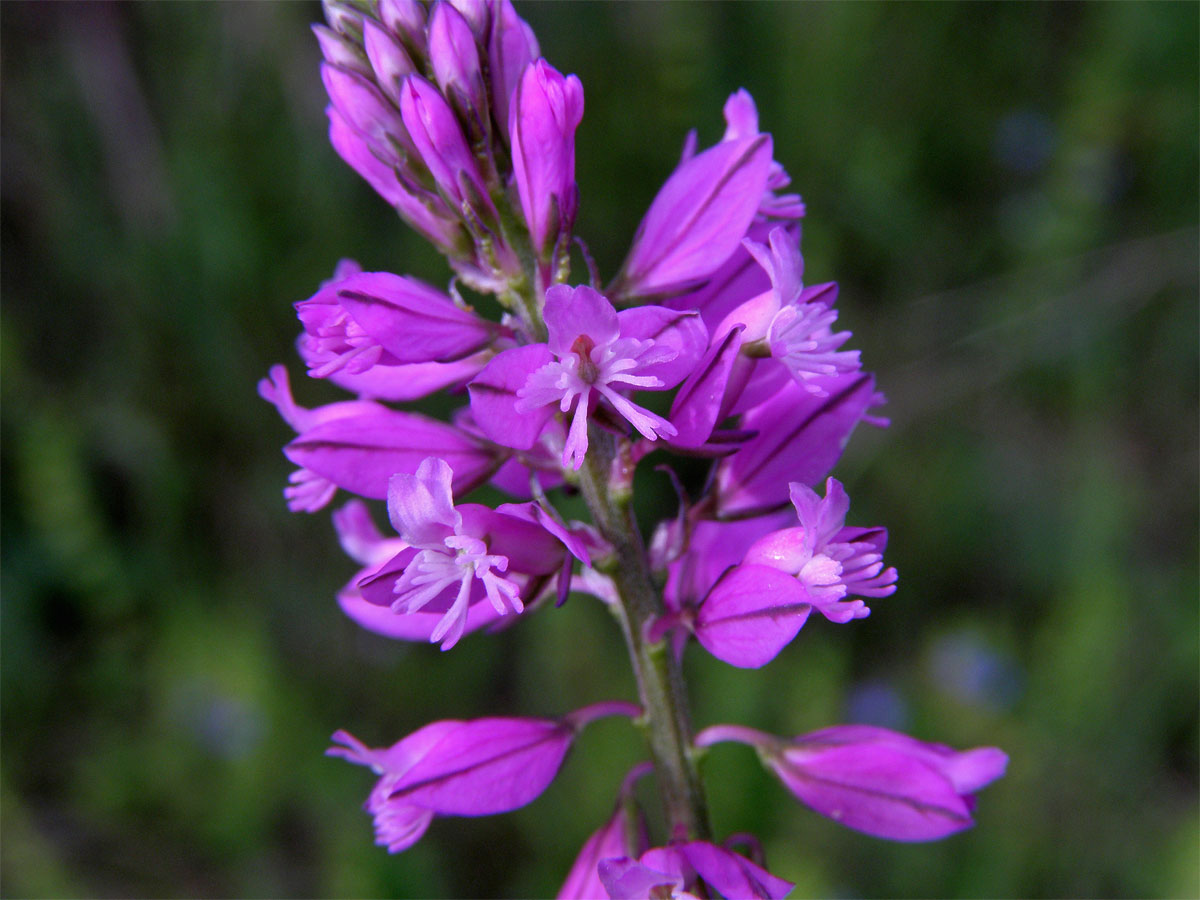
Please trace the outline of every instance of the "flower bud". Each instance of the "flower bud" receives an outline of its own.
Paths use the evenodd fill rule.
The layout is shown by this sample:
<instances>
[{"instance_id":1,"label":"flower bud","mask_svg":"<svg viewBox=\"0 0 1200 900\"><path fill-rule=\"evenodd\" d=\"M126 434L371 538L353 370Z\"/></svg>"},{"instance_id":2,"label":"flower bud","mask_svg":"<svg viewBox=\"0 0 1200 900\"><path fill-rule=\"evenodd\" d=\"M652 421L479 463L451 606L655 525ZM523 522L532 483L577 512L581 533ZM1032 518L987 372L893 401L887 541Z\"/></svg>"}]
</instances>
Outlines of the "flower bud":
<instances>
[{"instance_id":1,"label":"flower bud","mask_svg":"<svg viewBox=\"0 0 1200 900\"><path fill-rule=\"evenodd\" d=\"M345 70L355 72L368 78L372 77L371 67L361 48L352 40L324 25L314 24L312 30L318 41L321 52L326 62Z\"/></svg>"},{"instance_id":2,"label":"flower bud","mask_svg":"<svg viewBox=\"0 0 1200 900\"><path fill-rule=\"evenodd\" d=\"M464 203L473 206L477 215L489 214L494 217L495 211L490 202L486 184L453 111L437 89L422 77L414 74L405 80L401 90L401 116L419 156L428 168L441 191L460 209Z\"/></svg>"},{"instance_id":3,"label":"flower bud","mask_svg":"<svg viewBox=\"0 0 1200 900\"><path fill-rule=\"evenodd\" d=\"M340 0L323 0L322 4L327 23L334 31L355 41L360 41L364 17L360 11L351 5Z\"/></svg>"},{"instance_id":4,"label":"flower bud","mask_svg":"<svg viewBox=\"0 0 1200 900\"><path fill-rule=\"evenodd\" d=\"M442 2L435 7L430 19L429 30L429 55L435 78L445 95L467 123L473 137L479 139L486 135L489 121L487 102L476 39L468 20L452 5Z\"/></svg>"},{"instance_id":5,"label":"flower bud","mask_svg":"<svg viewBox=\"0 0 1200 900\"><path fill-rule=\"evenodd\" d=\"M439 5L449 5L462 15L475 36L481 40L486 38L489 30L491 15L488 0L443 0Z\"/></svg>"},{"instance_id":6,"label":"flower bud","mask_svg":"<svg viewBox=\"0 0 1200 900\"><path fill-rule=\"evenodd\" d=\"M577 211L578 190L575 180L575 132L583 116L583 90L579 79L573 75L565 77L542 59L526 67L519 83L510 115L513 167L522 209L529 227L534 248L542 256L556 244L561 234L569 233Z\"/></svg>"},{"instance_id":7,"label":"flower bud","mask_svg":"<svg viewBox=\"0 0 1200 900\"><path fill-rule=\"evenodd\" d=\"M411 49L422 55L425 51L425 29L426 15L424 5L417 0L379 0L378 5L379 18L388 29L396 35Z\"/></svg>"},{"instance_id":8,"label":"flower bud","mask_svg":"<svg viewBox=\"0 0 1200 900\"><path fill-rule=\"evenodd\" d=\"M414 64L408 54L394 36L372 20L368 19L364 21L363 42L367 57L373 70L375 80L386 95L398 105L400 96L400 88L404 78L415 71Z\"/></svg>"},{"instance_id":9,"label":"flower bud","mask_svg":"<svg viewBox=\"0 0 1200 900\"><path fill-rule=\"evenodd\" d=\"M529 25L518 16L509 0L500 0L495 5L490 38L488 42L489 67L491 79L492 104L496 122L507 139L509 133L509 119L512 96L526 67L539 56L539 47L535 36Z\"/></svg>"},{"instance_id":10,"label":"flower bud","mask_svg":"<svg viewBox=\"0 0 1200 900\"><path fill-rule=\"evenodd\" d=\"M395 144L405 147L411 145L402 119L390 102L363 76L326 63L321 66L322 79L333 106L345 121L366 141L369 148L379 158L393 165L399 161Z\"/></svg>"},{"instance_id":11,"label":"flower bud","mask_svg":"<svg viewBox=\"0 0 1200 900\"><path fill-rule=\"evenodd\" d=\"M326 109L330 120L329 136L331 144L342 159L349 165L414 228L446 253L460 252L466 237L457 219L438 198L420 199L397 179L395 167L382 162L368 144L333 105Z\"/></svg>"}]
</instances>

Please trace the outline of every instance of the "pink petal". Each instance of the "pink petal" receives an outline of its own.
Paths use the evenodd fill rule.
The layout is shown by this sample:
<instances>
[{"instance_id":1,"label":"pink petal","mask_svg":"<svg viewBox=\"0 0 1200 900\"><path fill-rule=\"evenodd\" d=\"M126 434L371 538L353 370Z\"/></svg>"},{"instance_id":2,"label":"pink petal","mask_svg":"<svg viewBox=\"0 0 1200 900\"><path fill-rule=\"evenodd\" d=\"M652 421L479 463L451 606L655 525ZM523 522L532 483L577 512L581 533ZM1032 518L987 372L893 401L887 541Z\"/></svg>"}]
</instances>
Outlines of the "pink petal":
<instances>
[{"instance_id":1,"label":"pink petal","mask_svg":"<svg viewBox=\"0 0 1200 900\"><path fill-rule=\"evenodd\" d=\"M360 326L401 364L455 361L485 347L496 335L496 326L455 305L447 295L414 279L386 273L362 273L351 277L337 285L337 295L342 305Z\"/></svg>"},{"instance_id":2,"label":"pink petal","mask_svg":"<svg viewBox=\"0 0 1200 900\"><path fill-rule=\"evenodd\" d=\"M449 425L419 415L377 407L360 413L324 422L304 432L284 448L285 455L294 463L319 474L346 490L374 499L386 499L389 478L399 472L415 473L421 461L432 455L448 461L454 470L454 491L461 494L485 481L498 464L495 454Z\"/></svg>"},{"instance_id":3,"label":"pink petal","mask_svg":"<svg viewBox=\"0 0 1200 900\"><path fill-rule=\"evenodd\" d=\"M758 668L771 661L796 636L812 609L807 592L795 578L767 566L748 565L735 567L717 583L697 612L695 630L697 639L710 653L729 664L745 668Z\"/></svg>"},{"instance_id":4,"label":"pink petal","mask_svg":"<svg viewBox=\"0 0 1200 900\"><path fill-rule=\"evenodd\" d=\"M707 329L699 315L694 312L677 311L660 306L639 306L621 311L618 316L621 337L653 342L652 355L661 356L661 361L638 366L633 374L658 377L663 383L659 390L669 390L688 377L697 366L707 347L708 339Z\"/></svg>"},{"instance_id":5,"label":"pink petal","mask_svg":"<svg viewBox=\"0 0 1200 900\"><path fill-rule=\"evenodd\" d=\"M561 723L547 720L487 718L462 723L443 738L394 785L391 797L447 815L477 816L506 812L526 805L542 793L556 775L573 737L572 731Z\"/></svg>"},{"instance_id":6,"label":"pink petal","mask_svg":"<svg viewBox=\"0 0 1200 900\"><path fill-rule=\"evenodd\" d=\"M557 285L546 291L546 302L543 312L549 335L548 344L551 351L560 358L569 354L576 339L580 336L586 336L597 346L610 344L620 336L620 323L616 312L611 303L600 293L585 285L575 286Z\"/></svg>"},{"instance_id":7,"label":"pink petal","mask_svg":"<svg viewBox=\"0 0 1200 900\"><path fill-rule=\"evenodd\" d=\"M765 189L771 162L772 146L770 136L762 135L741 140L724 142L684 162L663 185L639 227L634 244L618 282L621 295L649 296L685 287L713 273L730 257L748 230Z\"/></svg>"},{"instance_id":8,"label":"pink petal","mask_svg":"<svg viewBox=\"0 0 1200 900\"><path fill-rule=\"evenodd\" d=\"M491 440L500 445L528 451L533 446L556 410L553 404L529 411L518 412L516 408L517 394L534 371L553 361L553 356L545 344L532 344L506 350L493 358L468 385L472 414L479 429Z\"/></svg>"},{"instance_id":9,"label":"pink petal","mask_svg":"<svg viewBox=\"0 0 1200 900\"><path fill-rule=\"evenodd\" d=\"M969 805L956 791L951 781L926 762L908 753L883 745L870 743L839 746L815 752L803 751L792 763L790 751L784 751L783 759L773 764L786 786L806 805L848 827L879 837L902 841L935 840L964 829L972 824Z\"/></svg>"}]
</instances>

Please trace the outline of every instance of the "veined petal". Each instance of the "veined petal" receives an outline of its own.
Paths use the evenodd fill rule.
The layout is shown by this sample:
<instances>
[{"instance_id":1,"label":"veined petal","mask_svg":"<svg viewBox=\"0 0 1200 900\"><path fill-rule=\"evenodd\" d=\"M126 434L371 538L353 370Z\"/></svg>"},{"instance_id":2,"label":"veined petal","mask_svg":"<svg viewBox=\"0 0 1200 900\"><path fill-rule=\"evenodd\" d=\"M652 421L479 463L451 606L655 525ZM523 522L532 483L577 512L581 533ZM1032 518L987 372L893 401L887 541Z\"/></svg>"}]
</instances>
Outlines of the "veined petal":
<instances>
[{"instance_id":1,"label":"veined petal","mask_svg":"<svg viewBox=\"0 0 1200 900\"><path fill-rule=\"evenodd\" d=\"M544 317L549 334L548 343L549 349L557 356L561 358L574 352L574 344L579 336L586 336L595 347L610 344L621 336L621 325L616 311L610 302L600 293L585 285L575 286L557 285L547 290Z\"/></svg>"},{"instance_id":2,"label":"veined petal","mask_svg":"<svg viewBox=\"0 0 1200 900\"><path fill-rule=\"evenodd\" d=\"M721 143L684 162L664 184L639 227L632 249L617 282L616 293L622 296L647 296L665 293L692 285L717 270L738 246L752 222L765 188L771 162L772 144L768 134Z\"/></svg>"},{"instance_id":3,"label":"veined petal","mask_svg":"<svg viewBox=\"0 0 1200 900\"><path fill-rule=\"evenodd\" d=\"M357 274L339 283L336 288L337 299L362 329L379 343L399 363L449 362L469 355L487 345L497 335L497 326L458 306L445 294L415 279L380 272Z\"/></svg>"},{"instance_id":4,"label":"veined petal","mask_svg":"<svg viewBox=\"0 0 1200 900\"><path fill-rule=\"evenodd\" d=\"M432 810L439 814L475 816L507 812L525 805L542 793L556 775L573 737L573 731L561 722L532 719L485 718L462 723L446 735L393 785L391 798Z\"/></svg>"},{"instance_id":5,"label":"veined petal","mask_svg":"<svg viewBox=\"0 0 1200 900\"><path fill-rule=\"evenodd\" d=\"M719 507L723 515L743 515L772 509L787 502L786 485L790 482L815 483L832 468L854 428L878 400L872 375L862 374L834 380L830 388L830 396L818 399L791 382L769 402L747 413L742 420L742 428L755 430L759 433L731 456L719 463L716 481Z\"/></svg>"},{"instance_id":6,"label":"veined petal","mask_svg":"<svg viewBox=\"0 0 1200 900\"><path fill-rule=\"evenodd\" d=\"M393 474L402 472L415 473L422 460L432 456L444 459L454 468L454 491L462 493L486 480L499 463L496 453L451 426L414 413L396 411L373 405L367 410L321 423L305 431L283 449L292 462L320 474L344 489L372 499L386 499L389 480Z\"/></svg>"},{"instance_id":7,"label":"veined petal","mask_svg":"<svg viewBox=\"0 0 1200 900\"><path fill-rule=\"evenodd\" d=\"M501 445L521 450L531 449L554 414L553 405L517 410L518 394L535 371L553 362L553 356L545 344L531 344L503 351L492 359L468 385L472 414L479 429L491 440Z\"/></svg>"},{"instance_id":8,"label":"veined petal","mask_svg":"<svg viewBox=\"0 0 1200 900\"><path fill-rule=\"evenodd\" d=\"M430 457L420 462L414 474L398 473L389 480L388 495L388 509L391 522L400 536L410 544L419 547L432 544L440 546L447 535L458 532L462 522L462 516L454 505L452 488L453 470L444 459Z\"/></svg>"},{"instance_id":9,"label":"veined petal","mask_svg":"<svg viewBox=\"0 0 1200 900\"><path fill-rule=\"evenodd\" d=\"M672 443L682 447L696 447L706 443L719 419L725 400L727 386L742 345L743 328L739 326L727 332L721 340L710 347L700 363L695 367L673 401L670 417L678 432Z\"/></svg>"},{"instance_id":10,"label":"veined petal","mask_svg":"<svg viewBox=\"0 0 1200 900\"><path fill-rule=\"evenodd\" d=\"M698 364L707 347L708 332L700 316L694 312L682 312L659 306L638 306L618 312L620 336L651 343L653 350L642 356L647 357L653 354L654 362L640 363L633 371L637 374L654 376L660 380L659 390L669 390L688 377Z\"/></svg>"},{"instance_id":11,"label":"veined petal","mask_svg":"<svg viewBox=\"0 0 1200 900\"><path fill-rule=\"evenodd\" d=\"M805 753L794 762L786 749L781 760L773 765L787 787L803 802L818 812L848 827L879 837L903 841L923 841L940 839L970 826L972 822L969 805L955 790L952 783L925 762L908 754L869 744L833 747L813 754Z\"/></svg>"},{"instance_id":12,"label":"veined petal","mask_svg":"<svg viewBox=\"0 0 1200 900\"><path fill-rule=\"evenodd\" d=\"M729 571L714 587L696 613L695 636L710 653L729 664L745 668L758 668L770 661L796 636L808 617L811 607L807 593L796 579L770 567L744 564Z\"/></svg>"}]
</instances>

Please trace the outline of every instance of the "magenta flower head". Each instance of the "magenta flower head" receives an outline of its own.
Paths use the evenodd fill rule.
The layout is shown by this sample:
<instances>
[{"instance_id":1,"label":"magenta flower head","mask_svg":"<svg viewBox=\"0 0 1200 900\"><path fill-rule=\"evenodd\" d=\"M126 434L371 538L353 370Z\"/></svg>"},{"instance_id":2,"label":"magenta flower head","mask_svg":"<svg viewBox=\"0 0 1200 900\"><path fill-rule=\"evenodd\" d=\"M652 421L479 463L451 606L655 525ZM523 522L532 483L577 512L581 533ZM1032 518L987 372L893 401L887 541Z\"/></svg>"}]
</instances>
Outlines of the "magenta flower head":
<instances>
[{"instance_id":1,"label":"magenta flower head","mask_svg":"<svg viewBox=\"0 0 1200 900\"><path fill-rule=\"evenodd\" d=\"M297 313L305 329L315 359L325 358L325 362L309 371L315 377L324 377L344 368L352 372L362 372L378 363L393 365L409 363L448 362L459 360L487 346L501 331L500 327L455 304L449 296L415 279L386 273L358 273L323 286L313 297L296 305Z\"/></svg>"},{"instance_id":2,"label":"magenta flower head","mask_svg":"<svg viewBox=\"0 0 1200 900\"><path fill-rule=\"evenodd\" d=\"M528 345L499 353L469 385L473 413L480 428L495 442L522 450L532 446L557 409L570 415L571 422L562 453L563 465L579 469L588 447L587 427L590 415L602 402L650 441L674 435L675 429L668 421L631 401L622 391L630 389L665 390L675 387L696 364L708 338L700 316L648 305L617 312L609 301L591 287L558 285L547 291L544 313L549 343Z\"/></svg>"},{"instance_id":3,"label":"magenta flower head","mask_svg":"<svg viewBox=\"0 0 1200 900\"><path fill-rule=\"evenodd\" d=\"M387 749L371 749L343 730L332 735L336 745L326 753L370 768L381 777L367 800L366 809L375 819L376 843L395 853L406 849L420 839L435 816L479 816L503 813L522 807L537 798L554 779L577 731L593 720L610 715L636 716L641 710L632 704L615 701L588 706L557 720L509 718L487 718L468 721L449 720L430 723Z\"/></svg>"},{"instance_id":4,"label":"magenta flower head","mask_svg":"<svg viewBox=\"0 0 1200 900\"><path fill-rule=\"evenodd\" d=\"M790 492L800 525L767 532L747 549L740 564L728 570L707 595L695 614L693 627L699 642L715 656L738 667L760 667L770 661L795 637L813 608L831 621L841 624L868 615L870 611L859 597L883 597L895 592L896 569L883 567L882 555L887 539L887 530L844 527L849 501L840 483L829 477L823 499L803 484L792 483Z\"/></svg>"},{"instance_id":5,"label":"magenta flower head","mask_svg":"<svg viewBox=\"0 0 1200 900\"><path fill-rule=\"evenodd\" d=\"M509 514L477 504L453 505L453 470L444 460L431 458L422 461L414 474L398 474L391 479L388 494L388 509L394 527L408 546L358 584L368 602L389 606L396 614L411 614L425 611L442 613L430 637L431 642L442 641L444 651L453 647L466 630L470 608L486 599L498 615L523 612L525 599L522 592L538 587L539 581L559 571L567 551L560 540L529 518Z\"/></svg>"},{"instance_id":6,"label":"magenta flower head","mask_svg":"<svg viewBox=\"0 0 1200 900\"><path fill-rule=\"evenodd\" d=\"M835 726L786 741L742 726L718 725L697 734L696 746L704 747L727 740L753 745L792 793L812 809L848 827L874 836L900 841L927 841L942 838L971 826L975 793L1004 774L1008 756L994 746L959 752L945 745L924 743L906 735L878 727L862 725Z\"/></svg>"},{"instance_id":7,"label":"magenta flower head","mask_svg":"<svg viewBox=\"0 0 1200 900\"><path fill-rule=\"evenodd\" d=\"M428 643L444 614L438 612L421 611L410 615L397 615L390 608L369 603L358 588L358 582L369 580L390 560L410 546L401 537L383 537L376 527L365 504L355 499L333 513L333 522L341 544L347 555L363 566L338 593L337 600L342 611L354 622L365 629L392 639ZM479 603L470 608L464 628L464 635L501 621L502 617L489 603Z\"/></svg>"},{"instance_id":8,"label":"magenta flower head","mask_svg":"<svg viewBox=\"0 0 1200 900\"><path fill-rule=\"evenodd\" d=\"M535 251L542 255L557 243L561 235L568 234L574 222L578 200L578 190L575 180L575 132L583 116L583 88L575 75L565 77L540 58L525 69L517 88L510 114L510 130L513 168L522 210L529 228Z\"/></svg>"},{"instance_id":9,"label":"magenta flower head","mask_svg":"<svg viewBox=\"0 0 1200 900\"><path fill-rule=\"evenodd\" d=\"M354 395L310 410L294 402L284 367L273 367L258 389L297 434L283 452L297 466L284 493L292 510L318 511L341 490L386 503L395 534L381 534L366 503L354 499L332 515L338 538L359 569L336 597L346 616L373 633L452 648L471 631L498 631L534 610L563 606L572 590L608 605L625 637L640 703L597 703L560 719L504 718L433 722L390 747L374 749L339 731L330 754L370 767L380 776L367 802L379 843L396 853L418 841L435 816L496 814L530 803L551 783L582 724L604 715L636 716L651 758L627 777L613 815L583 844L559 898L780 898L793 886L765 870L757 840L746 835L711 844L699 749L724 740L750 744L804 804L855 829L897 840L929 840L969 826L974 792L1004 772L1005 756L992 747L962 753L876 728L843 725L788 741L735 725L715 725L693 738L682 657L691 639L725 662L750 669L772 661L816 613L838 624L868 615L867 601L894 592L897 572L884 564L886 530L846 526L848 498L830 472L859 421L887 424L870 412L884 400L836 321L837 284L805 285L799 219L806 213L746 90L727 97L722 141L701 152L691 131L678 164L650 203L616 277L607 283L581 240L588 285L573 285L577 134L584 112L583 86L542 59L534 33L508 0L323 0L327 25L316 26L331 141L338 154L441 253L475 302L404 275L364 271L350 260L296 309L303 328L297 347L309 373ZM651 453L677 490L678 508L643 541L636 491ZM644 817L632 793L635 779L653 771L663 815ZM449 389L441 420L393 406ZM485 482L521 502L462 502Z\"/></svg>"},{"instance_id":10,"label":"magenta flower head","mask_svg":"<svg viewBox=\"0 0 1200 900\"><path fill-rule=\"evenodd\" d=\"M794 884L776 876L732 850L703 841L692 841L649 850L636 860L626 857L604 860L598 866L599 878L612 900L643 900L649 898L690 898L712 895L713 890L729 900L777 900L786 896Z\"/></svg>"}]
</instances>

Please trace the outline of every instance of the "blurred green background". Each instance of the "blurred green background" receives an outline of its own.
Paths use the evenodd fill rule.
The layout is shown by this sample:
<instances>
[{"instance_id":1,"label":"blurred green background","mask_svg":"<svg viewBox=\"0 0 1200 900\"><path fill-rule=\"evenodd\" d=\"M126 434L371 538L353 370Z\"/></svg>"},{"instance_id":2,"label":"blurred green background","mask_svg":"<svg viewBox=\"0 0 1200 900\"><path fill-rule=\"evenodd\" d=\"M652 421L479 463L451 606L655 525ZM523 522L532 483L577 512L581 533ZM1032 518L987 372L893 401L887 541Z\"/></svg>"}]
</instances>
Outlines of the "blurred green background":
<instances>
[{"instance_id":1,"label":"blurred green background","mask_svg":"<svg viewBox=\"0 0 1200 900\"><path fill-rule=\"evenodd\" d=\"M853 524L887 524L901 591L852 628L814 622L762 672L736 671L696 652L687 661L698 724L732 720L787 734L845 721L871 721L958 746L999 744L1012 755L1009 776L981 794L976 829L937 845L898 846L844 831L795 804L742 748L718 747L706 761L716 831L761 834L772 870L797 882L794 896L1198 896L1197 336L1198 8L1197 4L560 4L519 5L555 66L583 78L588 108L578 137L579 229L609 276L690 127L716 141L724 97L746 86L809 208L803 244L809 281L839 280L841 316L890 399L891 429L859 431L837 471L854 500ZM2 493L2 892L4 896L552 896L584 838L607 816L619 778L640 755L630 726L612 719L586 731L556 782L536 804L506 817L440 820L414 849L393 858L374 846L362 804L371 774L321 755L334 728L386 745L434 718L556 713L632 690L617 631L597 604L580 596L497 637L475 636L450 653L378 639L341 618L332 596L355 568L338 549L326 514L289 516L282 501L288 429L254 391L270 363L286 361L308 406L336 395L301 375L291 303L307 297L342 257L444 283L447 270L327 147L312 3L49 4L3 3Z\"/></svg>"}]
</instances>

